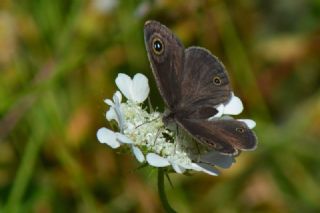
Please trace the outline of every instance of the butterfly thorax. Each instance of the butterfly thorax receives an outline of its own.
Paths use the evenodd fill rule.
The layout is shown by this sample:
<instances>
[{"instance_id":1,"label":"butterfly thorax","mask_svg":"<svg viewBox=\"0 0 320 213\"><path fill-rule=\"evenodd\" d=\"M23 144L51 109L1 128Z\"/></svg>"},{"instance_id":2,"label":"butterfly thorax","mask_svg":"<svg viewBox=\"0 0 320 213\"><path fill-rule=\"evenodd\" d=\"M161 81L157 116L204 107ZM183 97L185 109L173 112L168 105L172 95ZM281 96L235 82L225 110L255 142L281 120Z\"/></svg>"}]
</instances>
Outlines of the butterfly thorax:
<instances>
[{"instance_id":1,"label":"butterfly thorax","mask_svg":"<svg viewBox=\"0 0 320 213\"><path fill-rule=\"evenodd\" d=\"M162 119L163 123L168 127L169 126L176 125L177 121L180 121L184 119L188 119L189 118L188 115L189 113L186 111L182 109L175 109L169 110L171 109L166 109L163 114Z\"/></svg>"}]
</instances>

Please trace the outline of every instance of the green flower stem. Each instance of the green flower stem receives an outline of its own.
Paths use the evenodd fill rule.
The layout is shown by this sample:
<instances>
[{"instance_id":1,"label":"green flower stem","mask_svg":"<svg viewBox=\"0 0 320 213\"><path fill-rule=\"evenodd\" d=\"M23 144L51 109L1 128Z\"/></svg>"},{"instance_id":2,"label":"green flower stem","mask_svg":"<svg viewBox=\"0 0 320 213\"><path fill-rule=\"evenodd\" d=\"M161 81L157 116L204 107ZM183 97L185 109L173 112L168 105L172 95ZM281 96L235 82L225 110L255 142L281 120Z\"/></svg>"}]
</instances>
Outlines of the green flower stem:
<instances>
[{"instance_id":1,"label":"green flower stem","mask_svg":"<svg viewBox=\"0 0 320 213\"><path fill-rule=\"evenodd\" d=\"M170 205L168 202L165 192L164 185L164 177L165 173L163 168L158 168L158 191L160 198L162 204L166 212L168 212L172 213L176 212Z\"/></svg>"}]
</instances>

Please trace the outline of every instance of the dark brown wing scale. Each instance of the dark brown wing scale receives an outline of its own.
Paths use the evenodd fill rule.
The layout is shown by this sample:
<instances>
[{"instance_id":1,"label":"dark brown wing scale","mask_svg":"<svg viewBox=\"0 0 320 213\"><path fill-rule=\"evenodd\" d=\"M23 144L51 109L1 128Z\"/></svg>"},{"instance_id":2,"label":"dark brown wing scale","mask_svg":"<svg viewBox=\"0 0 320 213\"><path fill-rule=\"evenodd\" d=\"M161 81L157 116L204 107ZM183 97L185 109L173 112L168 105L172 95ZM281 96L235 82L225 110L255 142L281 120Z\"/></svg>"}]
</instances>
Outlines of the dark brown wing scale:
<instances>
[{"instance_id":1,"label":"dark brown wing scale","mask_svg":"<svg viewBox=\"0 0 320 213\"><path fill-rule=\"evenodd\" d=\"M181 82L181 94L179 102L176 108L177 112L177 117L200 119L208 118L214 115L209 113L211 107L211 109L221 104L227 103L231 97L231 90L229 78L222 63L206 49L198 47L189 47L185 52L184 70ZM214 110L210 111L214 113Z\"/></svg>"},{"instance_id":2,"label":"dark brown wing scale","mask_svg":"<svg viewBox=\"0 0 320 213\"><path fill-rule=\"evenodd\" d=\"M180 97L180 79L183 74L184 54L184 48L180 41L176 38L174 34L165 26L155 21L146 21L144 29L145 43L148 54L148 57L151 64L151 67L161 94L167 106L171 110L175 107ZM162 52L157 53L154 48L154 46L157 41L162 43L163 48Z\"/></svg>"}]
</instances>

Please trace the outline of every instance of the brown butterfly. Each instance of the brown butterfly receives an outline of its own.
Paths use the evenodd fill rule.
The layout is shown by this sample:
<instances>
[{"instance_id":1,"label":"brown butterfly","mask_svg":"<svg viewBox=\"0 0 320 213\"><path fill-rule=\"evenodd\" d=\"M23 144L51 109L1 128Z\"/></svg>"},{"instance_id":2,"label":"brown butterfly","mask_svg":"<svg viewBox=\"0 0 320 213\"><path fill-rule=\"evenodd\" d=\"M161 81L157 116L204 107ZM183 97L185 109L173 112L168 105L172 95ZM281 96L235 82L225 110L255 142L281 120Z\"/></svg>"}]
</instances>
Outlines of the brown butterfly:
<instances>
[{"instance_id":1,"label":"brown butterfly","mask_svg":"<svg viewBox=\"0 0 320 213\"><path fill-rule=\"evenodd\" d=\"M190 47L185 49L179 40L167 27L156 21L146 21L144 28L144 36L147 53L155 79L161 95L169 111L164 115L163 120L166 124L172 121L176 123L193 137L197 141L216 150L221 153L231 155L236 155L239 150L251 150L255 149L257 142L254 132L243 122L233 119L221 119L207 120L211 117L218 113L217 106L221 104L227 104L230 100L232 96L232 91L226 70L220 61L207 50L200 47Z\"/></svg>"}]
</instances>

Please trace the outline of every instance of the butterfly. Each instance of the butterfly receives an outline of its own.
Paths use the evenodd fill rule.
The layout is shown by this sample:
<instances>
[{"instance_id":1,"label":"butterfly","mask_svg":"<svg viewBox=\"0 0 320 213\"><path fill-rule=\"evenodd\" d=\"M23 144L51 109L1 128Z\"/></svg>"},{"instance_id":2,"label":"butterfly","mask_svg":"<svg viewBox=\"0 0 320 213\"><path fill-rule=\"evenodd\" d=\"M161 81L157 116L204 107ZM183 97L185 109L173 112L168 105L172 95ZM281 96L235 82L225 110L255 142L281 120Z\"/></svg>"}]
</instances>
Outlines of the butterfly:
<instances>
[{"instance_id":1,"label":"butterfly","mask_svg":"<svg viewBox=\"0 0 320 213\"><path fill-rule=\"evenodd\" d=\"M231 86L227 72L222 63L206 49L194 46L185 49L180 41L167 27L156 21L147 21L144 26L144 36L145 44L152 70L160 93L165 103L168 112L164 114L163 119L165 125L173 121L181 128L191 135L192 138L196 141L223 154L230 155L234 155L238 154L239 150L252 150L256 148L257 140L255 133L244 122L233 119L209 119L218 113L217 106L228 103L231 99L232 95L232 91Z\"/></svg>"}]
</instances>

